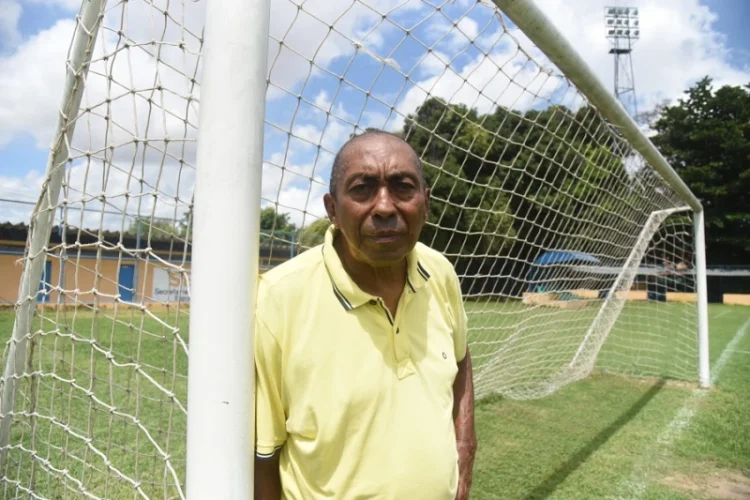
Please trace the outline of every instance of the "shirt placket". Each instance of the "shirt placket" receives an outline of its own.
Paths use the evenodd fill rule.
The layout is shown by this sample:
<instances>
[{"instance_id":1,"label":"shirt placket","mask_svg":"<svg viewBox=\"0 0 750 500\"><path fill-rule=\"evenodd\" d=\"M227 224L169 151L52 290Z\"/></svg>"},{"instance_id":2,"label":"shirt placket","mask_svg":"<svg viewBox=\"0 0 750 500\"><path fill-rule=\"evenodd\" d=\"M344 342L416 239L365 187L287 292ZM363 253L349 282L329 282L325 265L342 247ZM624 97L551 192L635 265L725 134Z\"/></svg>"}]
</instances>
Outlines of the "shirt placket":
<instances>
[{"instance_id":1,"label":"shirt placket","mask_svg":"<svg viewBox=\"0 0 750 500\"><path fill-rule=\"evenodd\" d=\"M396 318L392 319L391 330L391 336L394 348L394 354L396 362L398 379L402 379L413 373L414 369L410 354L410 340L407 332L402 327L406 313L407 307L412 297L413 292L409 287L405 287L398 305L397 310Z\"/></svg>"}]
</instances>

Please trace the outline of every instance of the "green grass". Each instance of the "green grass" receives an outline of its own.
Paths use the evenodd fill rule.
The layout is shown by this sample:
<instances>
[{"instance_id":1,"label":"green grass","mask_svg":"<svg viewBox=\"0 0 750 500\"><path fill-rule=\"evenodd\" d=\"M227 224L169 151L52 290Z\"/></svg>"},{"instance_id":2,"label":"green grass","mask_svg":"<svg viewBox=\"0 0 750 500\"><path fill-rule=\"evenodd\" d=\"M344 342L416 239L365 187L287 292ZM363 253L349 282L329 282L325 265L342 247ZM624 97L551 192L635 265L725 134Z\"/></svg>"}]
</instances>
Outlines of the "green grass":
<instances>
[{"instance_id":1,"label":"green grass","mask_svg":"<svg viewBox=\"0 0 750 500\"><path fill-rule=\"evenodd\" d=\"M638 498L659 499L708 498L709 492L682 487L679 477L750 475L750 332L735 349L713 390L698 398L694 385L673 380L695 376L695 346L680 332L689 331L692 306L679 307L647 304L628 304L601 351L594 374L542 399L521 401L491 396L477 403L476 420L479 444L472 499L595 498ZM42 375L21 379L9 459L5 462L3 498L27 497L14 485L33 489L48 499L80 498L82 490L101 498L138 498L138 489L151 498L175 498L179 494L162 453L167 453L177 478L184 479L186 417L180 405L186 403L187 358L181 343L187 343L187 314L183 311L151 317L135 312L104 311L100 314L63 312L57 317L44 316L35 320L34 354L27 372ZM566 345L566 332L583 331L596 315L596 307L582 310L533 309L517 304L492 305L469 302L469 310L477 369L481 370L493 345L484 339L516 342L519 348L558 347L549 361L569 360L577 344ZM750 308L711 306L711 356L713 364L750 315ZM695 411L688 427L659 444L677 414L686 406ZM496 373L507 377L536 356L523 359L513 350ZM0 336L7 339L13 326L13 313L0 311ZM138 481L137 487L119 474ZM615 371L639 376L611 375ZM106 359L113 352L115 364ZM109 464L98 453L107 455Z\"/></svg>"},{"instance_id":2,"label":"green grass","mask_svg":"<svg viewBox=\"0 0 750 500\"><path fill-rule=\"evenodd\" d=\"M477 377L476 391L480 397L498 391L515 399L523 399L543 393L548 386L558 387L568 374L565 369L574 358L580 366L587 360L596 361L595 368L598 372L677 380L695 380L698 353L695 335L696 309L693 304L640 302L625 303L618 316L616 308L607 307L604 314L598 318L602 301L594 300L582 309L564 309L553 307L531 307L518 302L467 302L467 309L471 330L470 340L472 357ZM576 359L577 352L592 325L591 334L582 355ZM610 333L599 351L595 348L605 331ZM614 328L608 329L608 321L617 318Z\"/></svg>"},{"instance_id":3,"label":"green grass","mask_svg":"<svg viewBox=\"0 0 750 500\"><path fill-rule=\"evenodd\" d=\"M136 312L118 312L102 310L100 314L60 312L56 318L48 311L34 320L34 332L45 332L34 336L32 362L25 371L44 375L22 379L14 411L19 414L13 424L11 444L15 446L5 464L4 476L50 499L78 498L82 492L104 498L135 498L140 491L148 497L178 498L174 475L184 480L186 416L180 405L187 402L187 357L180 341L187 342L188 315L183 312L152 317ZM12 329L13 313L3 312L0 316L0 330L7 339ZM166 465L165 454L170 455L171 471ZM13 497L6 483L5 498ZM27 450L36 450L36 461ZM113 363L106 360L111 353Z\"/></svg>"},{"instance_id":4,"label":"green grass","mask_svg":"<svg viewBox=\"0 0 750 500\"><path fill-rule=\"evenodd\" d=\"M656 499L723 498L713 490L683 487L674 477L695 477L698 470L704 477L723 478L750 477L750 353L750 335L749 331L721 372L715 387L702 397L695 397L696 390L688 385L651 379L630 378L610 375L596 375L566 387L549 397L532 401L515 401L499 398L484 400L477 405L476 421L480 446L476 461L473 499L560 499L637 498ZM727 345L750 316L749 308L712 305L710 309L711 361L714 365ZM674 421L680 410L687 405L695 412L687 427L675 432ZM713 482L699 479L698 484ZM664 445L658 439L666 437Z\"/></svg>"}]
</instances>

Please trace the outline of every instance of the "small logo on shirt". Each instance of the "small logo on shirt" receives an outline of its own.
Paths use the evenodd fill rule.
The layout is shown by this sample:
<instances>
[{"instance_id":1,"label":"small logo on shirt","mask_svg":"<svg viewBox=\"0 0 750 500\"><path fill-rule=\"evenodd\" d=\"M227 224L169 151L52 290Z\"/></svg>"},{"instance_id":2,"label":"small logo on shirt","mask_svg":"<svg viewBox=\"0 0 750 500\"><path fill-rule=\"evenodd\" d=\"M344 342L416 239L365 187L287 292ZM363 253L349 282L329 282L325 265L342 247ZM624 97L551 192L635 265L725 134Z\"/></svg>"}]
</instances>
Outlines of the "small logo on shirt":
<instances>
[{"instance_id":1,"label":"small logo on shirt","mask_svg":"<svg viewBox=\"0 0 750 500\"><path fill-rule=\"evenodd\" d=\"M442 355L443 359L447 359L447 354L444 352L442 352Z\"/></svg>"}]
</instances>

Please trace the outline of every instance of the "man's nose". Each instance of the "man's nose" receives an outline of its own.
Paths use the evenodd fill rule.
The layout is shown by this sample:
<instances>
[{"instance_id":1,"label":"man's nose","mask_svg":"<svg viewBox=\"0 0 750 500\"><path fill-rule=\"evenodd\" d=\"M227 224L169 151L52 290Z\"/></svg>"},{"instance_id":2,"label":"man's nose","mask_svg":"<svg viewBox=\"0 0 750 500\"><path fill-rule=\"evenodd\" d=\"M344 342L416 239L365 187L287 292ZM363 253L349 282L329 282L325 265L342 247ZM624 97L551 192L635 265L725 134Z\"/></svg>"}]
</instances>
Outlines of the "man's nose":
<instances>
[{"instance_id":1,"label":"man's nose","mask_svg":"<svg viewBox=\"0 0 750 500\"><path fill-rule=\"evenodd\" d=\"M383 186L377 191L374 215L384 218L388 218L396 214L396 209L389 191L387 187Z\"/></svg>"}]
</instances>

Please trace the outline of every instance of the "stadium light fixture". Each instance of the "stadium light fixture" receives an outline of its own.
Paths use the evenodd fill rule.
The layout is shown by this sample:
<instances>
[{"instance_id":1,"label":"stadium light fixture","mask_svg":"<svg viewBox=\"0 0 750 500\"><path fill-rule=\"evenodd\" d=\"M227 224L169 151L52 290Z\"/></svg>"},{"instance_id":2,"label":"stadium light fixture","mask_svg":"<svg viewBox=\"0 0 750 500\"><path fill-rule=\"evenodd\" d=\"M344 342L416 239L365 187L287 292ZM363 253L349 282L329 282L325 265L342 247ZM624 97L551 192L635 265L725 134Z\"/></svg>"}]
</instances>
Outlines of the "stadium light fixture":
<instances>
[{"instance_id":1,"label":"stadium light fixture","mask_svg":"<svg viewBox=\"0 0 750 500\"><path fill-rule=\"evenodd\" d=\"M639 9L628 7L614 7L608 6L604 8L606 34L607 38L620 40L622 39L635 40L640 38L640 30Z\"/></svg>"}]
</instances>

